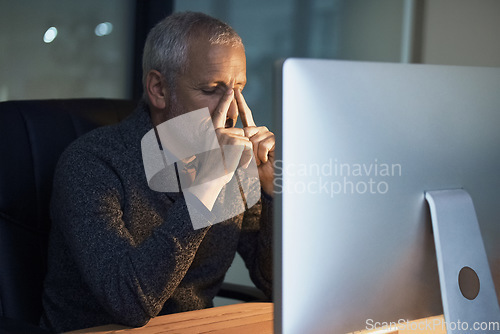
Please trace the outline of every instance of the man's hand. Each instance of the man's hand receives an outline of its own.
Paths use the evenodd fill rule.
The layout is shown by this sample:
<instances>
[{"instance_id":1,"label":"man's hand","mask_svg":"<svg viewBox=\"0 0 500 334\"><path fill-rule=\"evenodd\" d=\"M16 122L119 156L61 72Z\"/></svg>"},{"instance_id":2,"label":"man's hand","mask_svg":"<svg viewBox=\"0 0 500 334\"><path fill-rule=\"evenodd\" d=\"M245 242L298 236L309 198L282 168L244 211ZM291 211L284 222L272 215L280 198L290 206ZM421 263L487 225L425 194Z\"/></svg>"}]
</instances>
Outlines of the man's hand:
<instances>
[{"instance_id":1,"label":"man's hand","mask_svg":"<svg viewBox=\"0 0 500 334\"><path fill-rule=\"evenodd\" d=\"M189 179L185 183L190 185L183 191L188 191L196 197L211 211L214 204L222 188L232 179L237 168L241 166L247 167L251 160L253 155L252 146L250 139L246 137L243 129L225 127L227 114L234 97L233 87L231 86L228 90L221 98L219 103L211 116L217 139L221 150L215 150L200 153L196 155L197 166L192 173L188 167L184 172L184 179ZM185 167L189 166L189 162L185 160Z\"/></svg>"},{"instance_id":2,"label":"man's hand","mask_svg":"<svg viewBox=\"0 0 500 334\"><path fill-rule=\"evenodd\" d=\"M252 157L252 143L246 135L244 129L234 128L226 128L226 119L229 108L234 98L234 90L231 85L223 96L220 101L216 109L212 115L212 119L217 138L222 149L225 169L229 172L234 172L238 166L242 166L247 167ZM243 148L239 150L240 154L233 154L234 150L230 149L236 147Z\"/></svg>"},{"instance_id":3,"label":"man's hand","mask_svg":"<svg viewBox=\"0 0 500 334\"><path fill-rule=\"evenodd\" d=\"M254 122L252 113L245 100L240 90L236 89L234 93L237 102L239 114L242 121L244 134L251 141L258 168L261 185L264 192L271 196L274 196L274 188L273 184L274 178L274 160L275 138L274 134L268 130L265 126L257 127Z\"/></svg>"}]
</instances>

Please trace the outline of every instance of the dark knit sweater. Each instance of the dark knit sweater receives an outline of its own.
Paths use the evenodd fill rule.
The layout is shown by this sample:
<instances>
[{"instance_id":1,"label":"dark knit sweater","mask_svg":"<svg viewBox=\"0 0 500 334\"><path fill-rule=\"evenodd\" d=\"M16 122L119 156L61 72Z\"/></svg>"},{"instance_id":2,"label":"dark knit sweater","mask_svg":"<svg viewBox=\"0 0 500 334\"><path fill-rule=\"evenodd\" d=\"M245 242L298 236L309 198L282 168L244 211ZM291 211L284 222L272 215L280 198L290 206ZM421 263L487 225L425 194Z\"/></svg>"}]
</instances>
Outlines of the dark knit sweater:
<instances>
[{"instance_id":1,"label":"dark knit sweater","mask_svg":"<svg viewBox=\"0 0 500 334\"><path fill-rule=\"evenodd\" d=\"M224 222L205 228L193 230L183 194L154 192L148 187L141 156L141 138L153 127L147 109L140 106L130 117L117 125L97 129L75 141L61 156L55 175L51 209L53 223L50 236L48 273L44 284L42 326L52 331L59 332L113 323L135 326L145 325L149 319L158 315L212 307L212 302L237 251L241 254L256 286L271 298L272 278L272 203L268 197L262 196L261 201L244 213Z\"/></svg>"}]
</instances>

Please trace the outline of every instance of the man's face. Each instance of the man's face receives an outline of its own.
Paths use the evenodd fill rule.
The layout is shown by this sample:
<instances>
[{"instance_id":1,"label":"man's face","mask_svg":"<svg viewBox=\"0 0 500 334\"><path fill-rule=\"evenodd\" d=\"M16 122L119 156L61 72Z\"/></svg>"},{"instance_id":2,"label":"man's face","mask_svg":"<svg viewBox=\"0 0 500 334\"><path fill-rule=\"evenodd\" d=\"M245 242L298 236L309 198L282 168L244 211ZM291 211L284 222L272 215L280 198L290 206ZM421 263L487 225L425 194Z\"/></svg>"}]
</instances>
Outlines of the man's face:
<instances>
[{"instance_id":1,"label":"man's face","mask_svg":"<svg viewBox=\"0 0 500 334\"><path fill-rule=\"evenodd\" d=\"M187 61L187 67L184 73L178 77L174 95L171 104L169 112L172 117L178 116L178 114L208 107L211 115L213 113L227 89L231 87L242 90L246 83L246 59L243 47L239 46L235 47L224 45L212 45L204 38L194 38L191 42L188 50ZM228 121L226 124L231 126L235 124L238 117L238 108L235 100L233 100L227 114L227 119L232 119L232 124Z\"/></svg>"}]
</instances>

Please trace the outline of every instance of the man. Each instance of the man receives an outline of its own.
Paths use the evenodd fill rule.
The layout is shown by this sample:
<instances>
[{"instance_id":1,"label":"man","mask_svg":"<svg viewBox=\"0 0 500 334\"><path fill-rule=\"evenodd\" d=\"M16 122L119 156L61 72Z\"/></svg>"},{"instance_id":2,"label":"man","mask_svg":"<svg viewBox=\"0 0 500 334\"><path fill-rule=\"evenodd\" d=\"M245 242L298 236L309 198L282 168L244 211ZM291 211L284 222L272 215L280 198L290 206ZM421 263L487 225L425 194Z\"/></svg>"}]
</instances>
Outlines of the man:
<instances>
[{"instance_id":1,"label":"man","mask_svg":"<svg viewBox=\"0 0 500 334\"><path fill-rule=\"evenodd\" d=\"M158 315L211 307L212 302L237 251L242 255L254 283L270 298L272 293L272 212L274 135L264 127L256 127L249 109L241 92L246 82L246 63L243 45L238 35L226 24L200 13L173 14L158 24L149 34L144 51L143 66L144 100L133 115L115 126L97 129L74 142L61 156L55 176L51 210L53 222L49 251L49 265L43 296L44 313L41 321L42 327L58 332L112 323L134 326L144 325L149 319ZM204 228L194 229L189 215L202 213L188 211L184 195L179 192L156 192L149 188L144 172L141 149L141 139L151 128L205 106L209 110L218 142L222 148L234 144L245 148L240 153L241 160L253 151L262 190L261 200L257 204L228 220ZM193 192L195 199L209 210L221 198L213 195L224 191L219 185L202 192ZM193 174L195 180L208 171L200 169ZM244 129L233 128L239 116Z\"/></svg>"}]
</instances>

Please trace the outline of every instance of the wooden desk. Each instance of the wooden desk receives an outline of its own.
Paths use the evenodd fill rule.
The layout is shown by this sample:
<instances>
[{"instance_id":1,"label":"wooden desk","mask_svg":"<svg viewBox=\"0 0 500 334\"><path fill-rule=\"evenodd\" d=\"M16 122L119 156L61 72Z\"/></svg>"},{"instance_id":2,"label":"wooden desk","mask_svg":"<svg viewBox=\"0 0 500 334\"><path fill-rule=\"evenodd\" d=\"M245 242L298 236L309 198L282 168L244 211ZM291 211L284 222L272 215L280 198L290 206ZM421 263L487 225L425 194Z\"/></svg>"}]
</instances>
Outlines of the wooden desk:
<instances>
[{"instance_id":1,"label":"wooden desk","mask_svg":"<svg viewBox=\"0 0 500 334\"><path fill-rule=\"evenodd\" d=\"M138 328L133 328L117 325L108 325L73 331L65 334L81 334L85 333L104 334L124 334L128 333L139 334L178 333L178 334L191 333L236 334L273 334L273 303L244 303L207 309L161 316L152 319L145 326ZM441 326L444 320L443 316L435 316L402 324L396 328L378 328L371 330L358 331L351 334L446 334L446 330Z\"/></svg>"},{"instance_id":2,"label":"wooden desk","mask_svg":"<svg viewBox=\"0 0 500 334\"><path fill-rule=\"evenodd\" d=\"M151 319L145 326L138 328L133 328L117 325L109 325L74 331L68 333L74 334L81 333L96 333L101 334L112 333L121 334L130 333L137 334L180 333L202 333L231 334L235 333L242 334L252 334L256 333L269 334L273 333L273 303L243 303L200 310L161 316Z\"/></svg>"}]
</instances>

